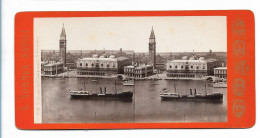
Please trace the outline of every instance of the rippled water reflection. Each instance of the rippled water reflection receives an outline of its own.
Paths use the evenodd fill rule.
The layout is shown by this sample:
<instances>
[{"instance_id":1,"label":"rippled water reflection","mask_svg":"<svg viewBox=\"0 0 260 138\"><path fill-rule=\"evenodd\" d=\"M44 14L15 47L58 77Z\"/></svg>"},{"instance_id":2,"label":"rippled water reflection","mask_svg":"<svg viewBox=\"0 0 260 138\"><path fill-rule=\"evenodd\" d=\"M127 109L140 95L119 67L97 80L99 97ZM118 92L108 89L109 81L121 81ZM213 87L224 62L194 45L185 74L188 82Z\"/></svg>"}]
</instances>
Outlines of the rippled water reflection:
<instances>
[{"instance_id":1,"label":"rippled water reflection","mask_svg":"<svg viewBox=\"0 0 260 138\"><path fill-rule=\"evenodd\" d=\"M173 80L164 80L152 81L154 80L138 81L135 82L135 87L122 85L122 81L118 80L116 82L117 84L115 88L115 79L97 79L97 82L90 81L93 79L85 78L42 78L42 89L43 111L43 123L101 123L142 122L227 122L227 88L213 88L208 83L207 93L218 92L222 92L224 95L223 101L197 100L161 101L159 94L162 89L167 87L170 91L174 91L174 84ZM116 88L117 91L128 90L134 90L134 95L133 100L99 100L77 99L70 99L69 90L77 90L100 91L100 87L106 87L107 91L114 92ZM202 81L198 81L178 80L175 81L177 92L189 94L189 89L197 89L197 92L201 92L205 95L205 83ZM84 87L84 81L86 85Z\"/></svg>"}]
</instances>

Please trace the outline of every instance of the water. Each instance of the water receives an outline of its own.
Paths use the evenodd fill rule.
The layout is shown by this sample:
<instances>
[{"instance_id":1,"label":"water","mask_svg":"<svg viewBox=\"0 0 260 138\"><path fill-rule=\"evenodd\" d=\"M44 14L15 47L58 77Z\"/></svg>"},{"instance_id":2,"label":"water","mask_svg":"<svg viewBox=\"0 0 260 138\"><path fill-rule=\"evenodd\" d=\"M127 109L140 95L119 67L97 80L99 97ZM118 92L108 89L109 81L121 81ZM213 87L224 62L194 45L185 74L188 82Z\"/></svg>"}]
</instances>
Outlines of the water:
<instances>
[{"instance_id":1,"label":"water","mask_svg":"<svg viewBox=\"0 0 260 138\"><path fill-rule=\"evenodd\" d=\"M97 82L93 82L91 78L42 78L42 83L43 123L130 123L137 122L135 123L166 122L227 122L227 88L213 88L209 83L207 86L207 93L220 92L225 95L222 102L206 100L170 101L161 101L159 94L163 88L167 88L174 93L174 80L161 80L155 81L151 80L139 81L135 81L135 87L131 86L123 86L121 80L107 79L97 79ZM106 87L107 91L115 92L115 88L119 91L133 90L135 93L132 101L116 100L99 100L77 99L70 99L69 90L77 90L100 91L100 87ZM205 83L201 81L175 80L176 90L178 93L189 94L190 89L195 89L205 95ZM115 82L118 84L115 87Z\"/></svg>"}]
</instances>

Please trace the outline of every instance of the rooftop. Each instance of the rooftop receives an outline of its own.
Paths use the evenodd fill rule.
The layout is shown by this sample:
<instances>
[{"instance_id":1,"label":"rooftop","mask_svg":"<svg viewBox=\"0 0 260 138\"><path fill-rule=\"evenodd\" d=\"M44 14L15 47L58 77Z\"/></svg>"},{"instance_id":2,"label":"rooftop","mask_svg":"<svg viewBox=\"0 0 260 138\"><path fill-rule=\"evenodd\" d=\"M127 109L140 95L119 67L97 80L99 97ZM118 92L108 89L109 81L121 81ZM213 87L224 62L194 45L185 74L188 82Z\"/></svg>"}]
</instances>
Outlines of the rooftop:
<instances>
[{"instance_id":1,"label":"rooftop","mask_svg":"<svg viewBox=\"0 0 260 138\"><path fill-rule=\"evenodd\" d=\"M216 68L213 69L220 69L227 70L227 67L218 67Z\"/></svg>"},{"instance_id":2,"label":"rooftop","mask_svg":"<svg viewBox=\"0 0 260 138\"><path fill-rule=\"evenodd\" d=\"M206 61L204 60L196 60L193 59L189 60L173 60L169 62L176 63L187 63L185 62L192 63L206 63Z\"/></svg>"},{"instance_id":3,"label":"rooftop","mask_svg":"<svg viewBox=\"0 0 260 138\"><path fill-rule=\"evenodd\" d=\"M124 57L112 58L98 57L86 57L79 60L93 60L91 61L95 60L96 62L96 60L105 61L121 61L129 58Z\"/></svg>"},{"instance_id":4,"label":"rooftop","mask_svg":"<svg viewBox=\"0 0 260 138\"><path fill-rule=\"evenodd\" d=\"M63 62L56 62L58 63L53 63L45 65L44 66L50 67L50 66L63 65Z\"/></svg>"}]
</instances>

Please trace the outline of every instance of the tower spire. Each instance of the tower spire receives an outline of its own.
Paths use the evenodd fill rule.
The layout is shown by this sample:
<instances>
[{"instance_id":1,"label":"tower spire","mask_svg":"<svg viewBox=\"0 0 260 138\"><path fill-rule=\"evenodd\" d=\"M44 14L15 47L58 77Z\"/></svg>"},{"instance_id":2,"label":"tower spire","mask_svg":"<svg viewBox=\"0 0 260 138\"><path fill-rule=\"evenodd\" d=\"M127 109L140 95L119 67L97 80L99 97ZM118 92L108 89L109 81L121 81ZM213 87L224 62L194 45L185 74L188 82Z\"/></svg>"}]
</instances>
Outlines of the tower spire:
<instances>
[{"instance_id":1,"label":"tower spire","mask_svg":"<svg viewBox=\"0 0 260 138\"><path fill-rule=\"evenodd\" d=\"M150 39L155 39L154 30L153 31L153 27L152 25L152 30L150 35Z\"/></svg>"},{"instance_id":2,"label":"tower spire","mask_svg":"<svg viewBox=\"0 0 260 138\"><path fill-rule=\"evenodd\" d=\"M65 30L64 23L63 24L62 31L60 36L61 38L62 40L62 38L65 39L66 39L66 34Z\"/></svg>"}]
</instances>

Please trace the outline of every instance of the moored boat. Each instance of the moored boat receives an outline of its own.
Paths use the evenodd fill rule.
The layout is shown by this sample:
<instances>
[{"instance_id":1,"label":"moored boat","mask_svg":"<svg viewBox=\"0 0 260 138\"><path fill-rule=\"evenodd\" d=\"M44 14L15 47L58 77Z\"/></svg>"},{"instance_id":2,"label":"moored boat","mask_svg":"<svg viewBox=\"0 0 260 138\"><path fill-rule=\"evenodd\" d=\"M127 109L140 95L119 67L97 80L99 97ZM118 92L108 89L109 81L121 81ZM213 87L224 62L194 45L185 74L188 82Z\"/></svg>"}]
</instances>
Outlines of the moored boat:
<instances>
[{"instance_id":1,"label":"moored boat","mask_svg":"<svg viewBox=\"0 0 260 138\"><path fill-rule=\"evenodd\" d=\"M189 95L187 94L182 94L176 93L176 89L175 84L174 82L174 86L175 90L174 93L170 92L168 92L168 89L164 88L160 94L161 100L172 100L185 99L183 100L188 99L201 99L218 100L222 100L223 98L223 94L221 93L214 92L211 94L207 94L206 82L205 85L205 90L206 94L204 95L200 93L197 92L195 88L193 94L192 89L190 89L190 93Z\"/></svg>"},{"instance_id":2,"label":"moored boat","mask_svg":"<svg viewBox=\"0 0 260 138\"><path fill-rule=\"evenodd\" d=\"M213 83L213 87L216 88L227 88L227 83L225 82L215 82L217 83Z\"/></svg>"},{"instance_id":3,"label":"moored boat","mask_svg":"<svg viewBox=\"0 0 260 138\"><path fill-rule=\"evenodd\" d=\"M134 86L134 80L127 80L123 82L123 85L126 86Z\"/></svg>"},{"instance_id":4,"label":"moored boat","mask_svg":"<svg viewBox=\"0 0 260 138\"><path fill-rule=\"evenodd\" d=\"M107 92L106 87L104 87L104 91L101 86L100 88L100 92L94 92L86 91L86 86L84 81L84 86L85 90L84 91L80 90L82 91L71 91L71 90L69 91L70 97L71 98L78 98L95 99L132 99L133 93L133 91L124 91L118 92L116 86L116 81L115 84L115 91L114 93L110 92Z\"/></svg>"}]
</instances>

